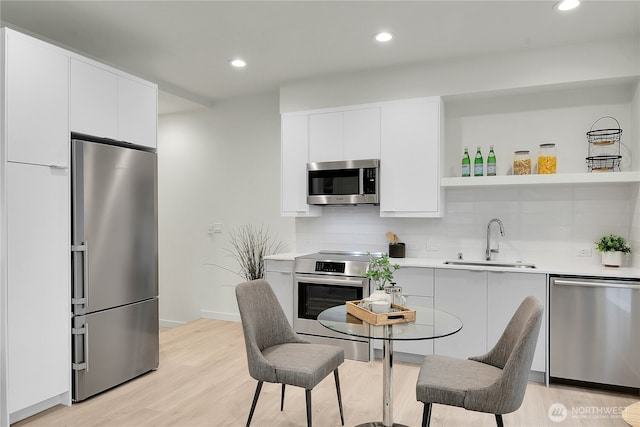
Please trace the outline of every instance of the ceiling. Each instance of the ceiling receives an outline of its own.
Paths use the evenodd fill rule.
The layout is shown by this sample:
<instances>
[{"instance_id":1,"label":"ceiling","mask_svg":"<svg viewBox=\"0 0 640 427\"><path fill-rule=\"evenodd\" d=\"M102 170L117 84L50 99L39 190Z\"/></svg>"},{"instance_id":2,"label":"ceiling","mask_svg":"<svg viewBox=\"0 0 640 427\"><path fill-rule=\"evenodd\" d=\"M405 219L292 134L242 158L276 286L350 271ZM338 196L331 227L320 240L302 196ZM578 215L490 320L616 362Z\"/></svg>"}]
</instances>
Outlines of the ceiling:
<instances>
[{"instance_id":1,"label":"ceiling","mask_svg":"<svg viewBox=\"0 0 640 427\"><path fill-rule=\"evenodd\" d=\"M277 89L282 83L316 76L420 62L451 60L467 57L511 52L621 37L640 37L640 1L584 1L578 9L570 12L559 12L553 9L554 1L264 1L0 1L0 18L5 25L34 34L60 45L157 83L164 93L160 103L160 112L164 113L196 104L211 105L222 99ZM392 31L395 39L384 45L375 42L371 36L382 30ZM239 56L247 60L247 67L239 70L229 66L229 60Z\"/></svg>"}]
</instances>

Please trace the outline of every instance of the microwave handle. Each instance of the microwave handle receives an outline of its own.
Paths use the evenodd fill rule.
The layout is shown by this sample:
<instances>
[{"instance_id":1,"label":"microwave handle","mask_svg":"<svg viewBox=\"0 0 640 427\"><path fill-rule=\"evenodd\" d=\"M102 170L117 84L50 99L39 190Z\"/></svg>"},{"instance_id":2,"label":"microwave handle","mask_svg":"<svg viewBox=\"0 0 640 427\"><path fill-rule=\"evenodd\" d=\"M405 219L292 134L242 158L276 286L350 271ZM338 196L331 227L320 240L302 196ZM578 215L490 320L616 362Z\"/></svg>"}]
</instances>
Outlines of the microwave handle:
<instances>
[{"instance_id":1,"label":"microwave handle","mask_svg":"<svg viewBox=\"0 0 640 427\"><path fill-rule=\"evenodd\" d=\"M359 194L362 195L364 194L364 168L359 168Z\"/></svg>"}]
</instances>

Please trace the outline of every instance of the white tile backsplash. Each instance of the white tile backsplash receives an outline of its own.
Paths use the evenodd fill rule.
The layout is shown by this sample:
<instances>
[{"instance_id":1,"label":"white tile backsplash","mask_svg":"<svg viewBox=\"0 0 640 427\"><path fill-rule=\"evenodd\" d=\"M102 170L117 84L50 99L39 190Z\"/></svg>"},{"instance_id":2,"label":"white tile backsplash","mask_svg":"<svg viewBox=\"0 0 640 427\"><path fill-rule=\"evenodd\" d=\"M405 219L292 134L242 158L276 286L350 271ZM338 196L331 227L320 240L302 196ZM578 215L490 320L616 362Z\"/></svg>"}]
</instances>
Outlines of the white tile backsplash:
<instances>
[{"instance_id":1,"label":"white tile backsplash","mask_svg":"<svg viewBox=\"0 0 640 427\"><path fill-rule=\"evenodd\" d=\"M384 234L388 231L396 233L407 246L406 257L456 258L459 251L468 259L483 258L485 249L487 222L496 216L504 223L505 237L500 237L496 225L492 226L492 242L499 242L500 251L496 259L532 262L563 261L580 264L600 264L600 257L593 242L603 234L612 233L628 236L635 251L634 265L638 265L638 252L640 248L640 192L637 184L603 184L592 186L545 186L526 188L485 188L447 189L444 218L380 218L378 206L324 207L322 217L296 219L296 243L298 252L310 252L322 250L388 251L388 244ZM576 257L577 251L584 248L592 248L592 257Z\"/></svg>"}]
</instances>

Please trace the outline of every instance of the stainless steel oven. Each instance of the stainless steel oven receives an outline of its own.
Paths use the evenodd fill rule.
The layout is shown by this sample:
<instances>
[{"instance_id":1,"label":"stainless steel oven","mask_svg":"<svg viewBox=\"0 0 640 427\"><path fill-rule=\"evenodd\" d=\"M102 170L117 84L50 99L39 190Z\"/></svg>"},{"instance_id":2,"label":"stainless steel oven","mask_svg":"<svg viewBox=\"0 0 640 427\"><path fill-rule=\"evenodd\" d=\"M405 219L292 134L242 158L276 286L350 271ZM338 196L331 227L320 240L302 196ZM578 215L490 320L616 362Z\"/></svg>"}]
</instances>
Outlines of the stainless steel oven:
<instances>
[{"instance_id":1,"label":"stainless steel oven","mask_svg":"<svg viewBox=\"0 0 640 427\"><path fill-rule=\"evenodd\" d=\"M365 277L369 264L369 258L365 253L345 252L321 252L295 258L294 312L293 327L296 332L313 342L337 345L344 349L346 358L356 360L369 361L369 340L349 336L331 331L320 324L317 320L318 314L328 308L343 304L347 301L361 299L369 294L369 280Z\"/></svg>"}]
</instances>

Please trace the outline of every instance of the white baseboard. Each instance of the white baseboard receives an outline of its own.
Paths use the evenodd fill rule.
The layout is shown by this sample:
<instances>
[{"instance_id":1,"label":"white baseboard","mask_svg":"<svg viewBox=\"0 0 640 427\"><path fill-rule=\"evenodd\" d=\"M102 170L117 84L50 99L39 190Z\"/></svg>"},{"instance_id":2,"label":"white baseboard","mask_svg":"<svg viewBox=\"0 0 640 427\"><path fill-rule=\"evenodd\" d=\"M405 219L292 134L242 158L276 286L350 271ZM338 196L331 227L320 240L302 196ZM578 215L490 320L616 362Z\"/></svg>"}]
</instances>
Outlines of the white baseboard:
<instances>
[{"instance_id":1,"label":"white baseboard","mask_svg":"<svg viewBox=\"0 0 640 427\"><path fill-rule=\"evenodd\" d=\"M160 319L159 322L159 326L162 327L167 328L171 328L183 325L187 322L182 322L164 319Z\"/></svg>"},{"instance_id":2,"label":"white baseboard","mask_svg":"<svg viewBox=\"0 0 640 427\"><path fill-rule=\"evenodd\" d=\"M239 314L234 313L230 313L218 312L207 310L202 310L200 315L204 318L227 321L240 322L241 320Z\"/></svg>"},{"instance_id":3,"label":"white baseboard","mask_svg":"<svg viewBox=\"0 0 640 427\"><path fill-rule=\"evenodd\" d=\"M67 406L71 406L70 392L66 392L50 398L46 400L20 410L14 412L9 415L9 421L11 424L19 421L41 412L60 404Z\"/></svg>"}]
</instances>

